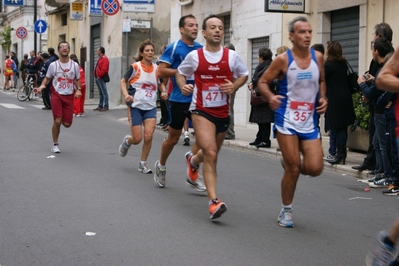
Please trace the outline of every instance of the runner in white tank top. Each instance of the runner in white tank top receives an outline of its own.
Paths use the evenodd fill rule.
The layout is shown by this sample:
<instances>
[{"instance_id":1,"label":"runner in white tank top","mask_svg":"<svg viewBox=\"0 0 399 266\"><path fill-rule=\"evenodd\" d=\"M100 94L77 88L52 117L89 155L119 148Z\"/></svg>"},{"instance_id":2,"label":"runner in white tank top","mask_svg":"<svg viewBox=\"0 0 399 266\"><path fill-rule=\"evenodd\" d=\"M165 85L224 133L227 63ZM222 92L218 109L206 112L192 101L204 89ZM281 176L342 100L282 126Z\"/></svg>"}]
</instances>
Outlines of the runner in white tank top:
<instances>
[{"instance_id":1,"label":"runner in white tank top","mask_svg":"<svg viewBox=\"0 0 399 266\"><path fill-rule=\"evenodd\" d=\"M292 205L297 181L300 174L312 176L320 175L323 169L323 153L321 143L319 139L318 115L325 113L327 107L326 90L324 78L324 62L323 55L310 49L312 33L312 28L306 17L297 17L289 23L289 36L293 46L291 50L278 56L265 72L258 82L258 88L261 94L269 100L269 106L275 111L275 121L274 132L279 144L283 158L282 164L285 171L281 182L282 208L277 219L279 225L283 227L294 227L292 216ZM280 89L278 95L274 95L270 90L268 85L278 76ZM301 162L301 153L304 158Z\"/></svg>"}]
</instances>

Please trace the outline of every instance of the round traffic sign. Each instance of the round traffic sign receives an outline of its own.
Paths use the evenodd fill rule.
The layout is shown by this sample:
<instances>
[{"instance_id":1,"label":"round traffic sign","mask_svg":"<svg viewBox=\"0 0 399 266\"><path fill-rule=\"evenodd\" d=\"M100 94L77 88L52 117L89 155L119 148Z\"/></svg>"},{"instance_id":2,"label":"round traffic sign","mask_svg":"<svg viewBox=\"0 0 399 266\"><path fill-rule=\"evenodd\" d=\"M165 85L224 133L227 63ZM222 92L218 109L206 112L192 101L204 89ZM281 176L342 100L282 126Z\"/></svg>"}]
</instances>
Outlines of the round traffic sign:
<instances>
[{"instance_id":1,"label":"round traffic sign","mask_svg":"<svg viewBox=\"0 0 399 266\"><path fill-rule=\"evenodd\" d=\"M120 8L120 4L119 4L118 0L103 0L101 4L102 11L106 14L109 15L114 15L118 12Z\"/></svg>"},{"instance_id":2,"label":"round traffic sign","mask_svg":"<svg viewBox=\"0 0 399 266\"><path fill-rule=\"evenodd\" d=\"M17 28L16 32L16 36L21 39L22 39L26 38L28 33L26 28L24 27L21 27Z\"/></svg>"}]
</instances>

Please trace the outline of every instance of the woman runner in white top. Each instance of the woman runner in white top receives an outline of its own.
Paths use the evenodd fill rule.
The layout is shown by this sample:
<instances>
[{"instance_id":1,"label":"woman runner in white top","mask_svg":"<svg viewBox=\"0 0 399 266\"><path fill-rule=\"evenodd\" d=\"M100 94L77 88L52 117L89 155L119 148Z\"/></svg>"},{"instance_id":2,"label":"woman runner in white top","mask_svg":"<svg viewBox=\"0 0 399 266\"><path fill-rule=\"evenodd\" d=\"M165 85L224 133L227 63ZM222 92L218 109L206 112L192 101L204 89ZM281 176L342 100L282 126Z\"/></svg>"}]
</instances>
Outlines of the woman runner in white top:
<instances>
[{"instance_id":1,"label":"woman runner in white top","mask_svg":"<svg viewBox=\"0 0 399 266\"><path fill-rule=\"evenodd\" d=\"M126 156L128 150L131 144L138 145L143 138L143 132L142 125L144 125L144 141L141 154L141 160L139 164L138 171L147 174L151 174L152 170L147 165L147 160L152 144L153 135L156 123L156 111L157 89L160 84L157 72L157 65L152 62L155 48L153 43L149 40L145 40L139 47L138 56L134 58L137 62L133 63L121 80L120 85L121 90L128 107L128 117L131 131L131 135L125 135L122 143L119 147L119 153L122 157ZM126 87L128 82L129 90Z\"/></svg>"}]
</instances>

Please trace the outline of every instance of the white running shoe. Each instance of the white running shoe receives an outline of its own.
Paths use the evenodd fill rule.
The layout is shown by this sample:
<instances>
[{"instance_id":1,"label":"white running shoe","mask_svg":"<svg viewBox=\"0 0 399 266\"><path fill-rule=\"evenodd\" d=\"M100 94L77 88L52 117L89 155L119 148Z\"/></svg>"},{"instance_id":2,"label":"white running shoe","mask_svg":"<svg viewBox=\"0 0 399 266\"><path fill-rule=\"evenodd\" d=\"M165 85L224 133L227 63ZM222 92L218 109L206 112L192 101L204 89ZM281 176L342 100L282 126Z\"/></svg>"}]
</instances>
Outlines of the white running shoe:
<instances>
[{"instance_id":1,"label":"white running shoe","mask_svg":"<svg viewBox=\"0 0 399 266\"><path fill-rule=\"evenodd\" d=\"M166 169L165 170L161 170L159 165L159 161L158 159L155 163L155 168L154 181L157 185L158 187L163 188L165 187L165 183Z\"/></svg>"},{"instance_id":2,"label":"white running shoe","mask_svg":"<svg viewBox=\"0 0 399 266\"><path fill-rule=\"evenodd\" d=\"M190 146L190 139L189 132L187 131L184 132L184 136L183 145L186 146Z\"/></svg>"},{"instance_id":3,"label":"white running shoe","mask_svg":"<svg viewBox=\"0 0 399 266\"><path fill-rule=\"evenodd\" d=\"M126 135L123 140L122 144L119 147L119 153L121 157L125 157L127 153L130 146L126 144L127 139L131 138L130 137L130 135Z\"/></svg>"},{"instance_id":4,"label":"white running shoe","mask_svg":"<svg viewBox=\"0 0 399 266\"><path fill-rule=\"evenodd\" d=\"M146 174L151 174L152 172L152 170L148 167L147 162L143 163L140 162L139 164L138 171L143 173Z\"/></svg>"},{"instance_id":5,"label":"white running shoe","mask_svg":"<svg viewBox=\"0 0 399 266\"><path fill-rule=\"evenodd\" d=\"M53 145L51 149L51 152L54 153L60 153L60 150L58 145Z\"/></svg>"}]
</instances>

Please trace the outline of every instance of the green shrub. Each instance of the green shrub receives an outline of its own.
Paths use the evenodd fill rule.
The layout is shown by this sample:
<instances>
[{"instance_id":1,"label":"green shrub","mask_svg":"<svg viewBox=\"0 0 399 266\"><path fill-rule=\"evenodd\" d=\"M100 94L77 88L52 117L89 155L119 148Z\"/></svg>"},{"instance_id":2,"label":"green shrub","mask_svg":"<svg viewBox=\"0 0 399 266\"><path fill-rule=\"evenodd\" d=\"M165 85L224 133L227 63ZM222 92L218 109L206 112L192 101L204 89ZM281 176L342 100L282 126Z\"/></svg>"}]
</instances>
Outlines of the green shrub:
<instances>
[{"instance_id":1,"label":"green shrub","mask_svg":"<svg viewBox=\"0 0 399 266\"><path fill-rule=\"evenodd\" d=\"M364 102L363 102L361 93L356 93L352 95L353 103L356 116L356 121L358 126L363 129L368 130L369 125L369 121L370 113L367 107L365 107Z\"/></svg>"}]
</instances>

